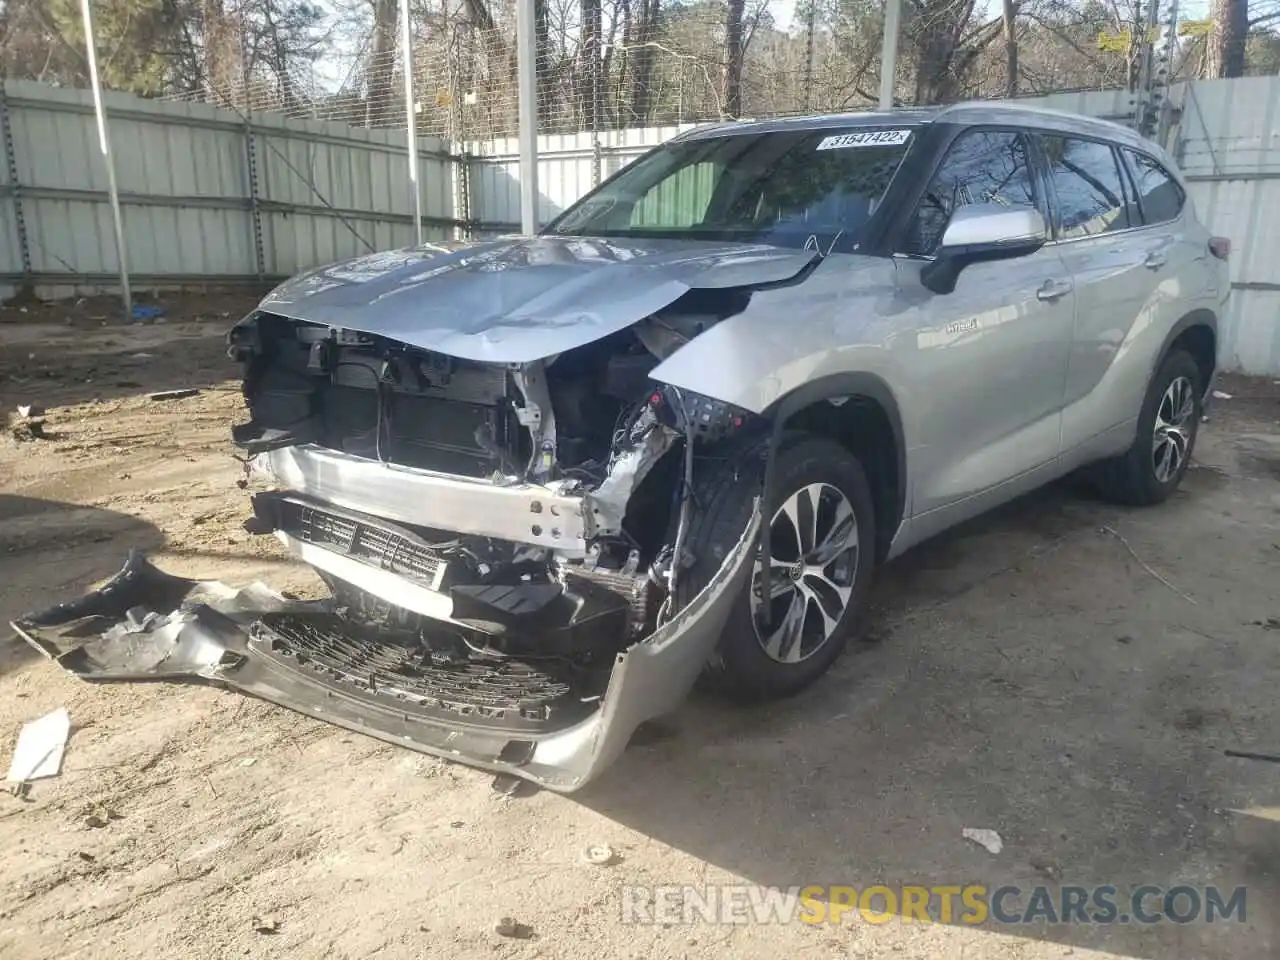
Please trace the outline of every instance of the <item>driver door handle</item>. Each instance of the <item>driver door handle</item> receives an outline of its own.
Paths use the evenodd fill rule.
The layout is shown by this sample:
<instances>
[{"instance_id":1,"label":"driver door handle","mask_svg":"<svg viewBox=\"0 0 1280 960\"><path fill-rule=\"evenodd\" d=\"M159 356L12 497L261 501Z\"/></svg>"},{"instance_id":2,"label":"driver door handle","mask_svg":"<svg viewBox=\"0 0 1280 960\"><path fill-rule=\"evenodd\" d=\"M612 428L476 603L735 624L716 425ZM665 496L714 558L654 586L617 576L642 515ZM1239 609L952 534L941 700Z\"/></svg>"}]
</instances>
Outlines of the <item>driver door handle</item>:
<instances>
[{"instance_id":1,"label":"driver door handle","mask_svg":"<svg viewBox=\"0 0 1280 960\"><path fill-rule=\"evenodd\" d=\"M1148 253L1144 261L1144 266L1152 270L1156 270L1164 266L1167 262L1167 255L1162 251L1153 251Z\"/></svg>"},{"instance_id":2,"label":"driver door handle","mask_svg":"<svg viewBox=\"0 0 1280 960\"><path fill-rule=\"evenodd\" d=\"M1037 298L1043 301L1053 301L1066 295L1072 291L1072 284L1065 281L1047 280L1037 291Z\"/></svg>"}]
</instances>

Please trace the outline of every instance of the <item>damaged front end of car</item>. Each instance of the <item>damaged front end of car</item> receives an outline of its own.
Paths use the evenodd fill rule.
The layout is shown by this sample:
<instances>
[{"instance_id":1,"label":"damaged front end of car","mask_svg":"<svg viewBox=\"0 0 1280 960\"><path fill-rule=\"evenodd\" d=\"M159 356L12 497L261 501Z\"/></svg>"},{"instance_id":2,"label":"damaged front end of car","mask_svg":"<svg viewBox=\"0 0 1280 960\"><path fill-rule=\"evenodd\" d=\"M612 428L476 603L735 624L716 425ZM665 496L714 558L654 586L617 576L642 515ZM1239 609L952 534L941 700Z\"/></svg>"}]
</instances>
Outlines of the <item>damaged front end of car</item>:
<instances>
[{"instance_id":1,"label":"damaged front end of car","mask_svg":"<svg viewBox=\"0 0 1280 960\"><path fill-rule=\"evenodd\" d=\"M694 563L687 541L699 460L771 430L765 418L654 378L660 361L744 306L760 285L789 281L807 268L811 255L752 246L693 254L679 245L632 248L537 239L321 272L285 285L231 331L230 354L242 364L249 421L233 429L233 440L270 490L253 494L247 531L274 536L319 573L333 595L326 601L292 601L261 587L244 590L166 575L137 554L102 589L13 623L22 637L87 680L196 679L217 683L389 741L568 791L582 786L619 755L638 724L677 708L714 650L733 601L746 591L757 554L759 510L711 575L692 586L680 582Z\"/></svg>"}]
</instances>

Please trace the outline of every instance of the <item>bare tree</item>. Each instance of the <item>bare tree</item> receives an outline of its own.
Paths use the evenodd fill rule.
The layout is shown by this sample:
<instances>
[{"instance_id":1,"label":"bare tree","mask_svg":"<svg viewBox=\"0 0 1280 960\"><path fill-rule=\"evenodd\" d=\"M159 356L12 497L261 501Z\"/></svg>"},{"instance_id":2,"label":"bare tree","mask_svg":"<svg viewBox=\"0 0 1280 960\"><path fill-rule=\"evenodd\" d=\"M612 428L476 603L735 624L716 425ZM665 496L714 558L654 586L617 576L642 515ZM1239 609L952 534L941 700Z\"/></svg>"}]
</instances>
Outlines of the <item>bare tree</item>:
<instances>
[{"instance_id":1,"label":"bare tree","mask_svg":"<svg viewBox=\"0 0 1280 960\"><path fill-rule=\"evenodd\" d=\"M1249 30L1248 0L1212 0L1210 13L1213 26L1207 49L1205 76L1212 78L1237 77L1243 76L1245 71L1245 48Z\"/></svg>"},{"instance_id":2,"label":"bare tree","mask_svg":"<svg viewBox=\"0 0 1280 960\"><path fill-rule=\"evenodd\" d=\"M723 96L724 111L728 116L736 118L741 115L742 105L742 77L744 50L743 36L745 0L728 0L726 5Z\"/></svg>"},{"instance_id":3,"label":"bare tree","mask_svg":"<svg viewBox=\"0 0 1280 960\"><path fill-rule=\"evenodd\" d=\"M601 0L581 0L581 49L579 54L578 81L583 109L582 121L590 131L599 129L601 117L600 89L601 71L600 51L602 28Z\"/></svg>"},{"instance_id":4,"label":"bare tree","mask_svg":"<svg viewBox=\"0 0 1280 960\"><path fill-rule=\"evenodd\" d=\"M366 113L365 122L367 126L378 125L392 94L396 25L396 0L369 0L373 10L373 27L365 71L366 85Z\"/></svg>"},{"instance_id":5,"label":"bare tree","mask_svg":"<svg viewBox=\"0 0 1280 960\"><path fill-rule=\"evenodd\" d=\"M1018 45L1016 33L1016 18L1017 8L1015 0L1003 0L1003 31L1006 48L1006 83L1005 90L1006 96L1013 97L1018 94Z\"/></svg>"}]
</instances>

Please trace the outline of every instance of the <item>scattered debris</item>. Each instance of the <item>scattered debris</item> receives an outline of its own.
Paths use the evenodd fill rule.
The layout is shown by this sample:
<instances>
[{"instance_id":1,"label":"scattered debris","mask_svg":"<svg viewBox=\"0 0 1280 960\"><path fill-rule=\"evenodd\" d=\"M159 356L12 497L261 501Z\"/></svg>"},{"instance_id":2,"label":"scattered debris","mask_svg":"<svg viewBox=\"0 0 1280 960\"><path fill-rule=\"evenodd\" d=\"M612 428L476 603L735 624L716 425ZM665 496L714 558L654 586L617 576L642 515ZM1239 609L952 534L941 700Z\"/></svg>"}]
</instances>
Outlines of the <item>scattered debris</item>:
<instances>
[{"instance_id":1,"label":"scattered debris","mask_svg":"<svg viewBox=\"0 0 1280 960\"><path fill-rule=\"evenodd\" d=\"M6 779L15 786L34 780L55 776L59 774L70 729L69 714L65 708L60 708L24 725L20 732Z\"/></svg>"},{"instance_id":2,"label":"scattered debris","mask_svg":"<svg viewBox=\"0 0 1280 960\"><path fill-rule=\"evenodd\" d=\"M274 934L278 932L280 925L279 921L275 916L268 914L262 915L254 915L251 922L253 931L262 934Z\"/></svg>"},{"instance_id":3,"label":"scattered debris","mask_svg":"<svg viewBox=\"0 0 1280 960\"><path fill-rule=\"evenodd\" d=\"M164 315L164 307L151 305L135 304L132 309L132 319L138 321L155 320Z\"/></svg>"},{"instance_id":4,"label":"scattered debris","mask_svg":"<svg viewBox=\"0 0 1280 960\"><path fill-rule=\"evenodd\" d=\"M149 353L143 352L138 352L133 354L129 355L130 359L152 359L153 355Z\"/></svg>"},{"instance_id":5,"label":"scattered debris","mask_svg":"<svg viewBox=\"0 0 1280 960\"><path fill-rule=\"evenodd\" d=\"M1240 751L1229 749L1225 749L1224 754L1229 757L1262 761L1276 763L1280 763L1280 755L1247 751Z\"/></svg>"},{"instance_id":6,"label":"scattered debris","mask_svg":"<svg viewBox=\"0 0 1280 960\"><path fill-rule=\"evenodd\" d=\"M37 418L21 420L9 428L13 440L20 443L52 438L44 431L44 420Z\"/></svg>"},{"instance_id":7,"label":"scattered debris","mask_svg":"<svg viewBox=\"0 0 1280 960\"><path fill-rule=\"evenodd\" d=\"M514 798L522 798L534 795L538 790L537 786L528 780L508 774L497 774L491 784L491 788L494 792L502 796Z\"/></svg>"},{"instance_id":8,"label":"scattered debris","mask_svg":"<svg viewBox=\"0 0 1280 960\"><path fill-rule=\"evenodd\" d=\"M162 401L183 399L198 395L201 391L196 388L183 388L149 393L147 398L153 401Z\"/></svg>"},{"instance_id":9,"label":"scattered debris","mask_svg":"<svg viewBox=\"0 0 1280 960\"><path fill-rule=\"evenodd\" d=\"M18 405L16 409L19 415L24 418L30 418L42 416L45 412L44 408L38 404L33 403L29 404Z\"/></svg>"},{"instance_id":10,"label":"scattered debris","mask_svg":"<svg viewBox=\"0 0 1280 960\"><path fill-rule=\"evenodd\" d=\"M532 926L519 922L511 917L502 917L495 926L495 932L504 937L519 939L531 939L534 933Z\"/></svg>"},{"instance_id":11,"label":"scattered debris","mask_svg":"<svg viewBox=\"0 0 1280 960\"><path fill-rule=\"evenodd\" d=\"M246 767L254 765L257 761L257 757L245 757L240 760L239 766Z\"/></svg>"},{"instance_id":12,"label":"scattered debris","mask_svg":"<svg viewBox=\"0 0 1280 960\"><path fill-rule=\"evenodd\" d=\"M1060 865L1051 859L1037 857L1030 860L1030 864L1036 871L1050 880L1055 882L1061 878L1062 872Z\"/></svg>"},{"instance_id":13,"label":"scattered debris","mask_svg":"<svg viewBox=\"0 0 1280 960\"><path fill-rule=\"evenodd\" d=\"M984 828L963 828L962 833L963 837L978 844L994 855L999 854L1003 848L1003 841L996 831Z\"/></svg>"},{"instance_id":14,"label":"scattered debris","mask_svg":"<svg viewBox=\"0 0 1280 960\"><path fill-rule=\"evenodd\" d=\"M1227 400L1233 399L1233 394L1218 390L1212 390L1212 397L1216 399Z\"/></svg>"},{"instance_id":15,"label":"scattered debris","mask_svg":"<svg viewBox=\"0 0 1280 960\"><path fill-rule=\"evenodd\" d=\"M1280 630L1280 618L1274 617L1269 617L1265 620L1258 620L1253 622L1253 625L1262 627L1267 630Z\"/></svg>"},{"instance_id":16,"label":"scattered debris","mask_svg":"<svg viewBox=\"0 0 1280 960\"><path fill-rule=\"evenodd\" d=\"M458 829L464 827L464 821L459 820L455 820L450 823L450 827L454 829Z\"/></svg>"},{"instance_id":17,"label":"scattered debris","mask_svg":"<svg viewBox=\"0 0 1280 960\"><path fill-rule=\"evenodd\" d=\"M92 829L101 829L106 827L111 821L123 819L123 815L112 809L99 805L92 808L83 821L85 827Z\"/></svg>"},{"instance_id":18,"label":"scattered debris","mask_svg":"<svg viewBox=\"0 0 1280 960\"><path fill-rule=\"evenodd\" d=\"M78 851L77 856L83 861L91 863L95 862L96 858L94 855L84 851Z\"/></svg>"},{"instance_id":19,"label":"scattered debris","mask_svg":"<svg viewBox=\"0 0 1280 960\"><path fill-rule=\"evenodd\" d=\"M1144 570L1170 590L1192 605L1197 605L1195 600L1179 589L1158 573L1137 554L1129 543L1126 538L1109 526L1100 527L1101 532L1115 538L1121 542L1132 557Z\"/></svg>"},{"instance_id":20,"label":"scattered debris","mask_svg":"<svg viewBox=\"0 0 1280 960\"><path fill-rule=\"evenodd\" d=\"M595 866L610 866L618 862L619 858L615 852L610 846L602 844L592 844L585 847L581 853L581 859L585 862Z\"/></svg>"}]
</instances>

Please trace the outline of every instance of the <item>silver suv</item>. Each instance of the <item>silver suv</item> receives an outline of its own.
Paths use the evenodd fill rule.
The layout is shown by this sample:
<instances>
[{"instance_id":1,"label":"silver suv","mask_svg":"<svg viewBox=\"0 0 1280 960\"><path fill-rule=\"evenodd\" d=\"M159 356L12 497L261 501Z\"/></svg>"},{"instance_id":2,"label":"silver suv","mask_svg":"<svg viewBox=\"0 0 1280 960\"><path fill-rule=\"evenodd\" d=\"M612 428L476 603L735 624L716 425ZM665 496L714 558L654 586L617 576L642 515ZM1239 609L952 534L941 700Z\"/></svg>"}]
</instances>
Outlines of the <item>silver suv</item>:
<instances>
[{"instance_id":1,"label":"silver suv","mask_svg":"<svg viewBox=\"0 0 1280 960\"><path fill-rule=\"evenodd\" d=\"M20 633L75 672L94 679L197 676L396 742L572 791L616 758L639 723L677 707L700 673L710 685L744 699L793 694L818 678L842 651L879 563L961 521L1067 472L1085 469L1105 494L1128 504L1155 504L1171 494L1186 470L1216 362L1217 328L1228 295L1227 244L1197 223L1178 173L1158 147L1111 123L1023 107L963 105L945 109L731 124L692 131L647 154L562 214L540 235L453 249L431 244L318 269L280 286L229 334L251 417L232 434L270 488L254 494L250 531L273 534L324 577L333 599L313 604L166 576L136 554L101 591L14 623Z\"/></svg>"}]
</instances>

